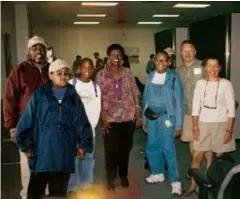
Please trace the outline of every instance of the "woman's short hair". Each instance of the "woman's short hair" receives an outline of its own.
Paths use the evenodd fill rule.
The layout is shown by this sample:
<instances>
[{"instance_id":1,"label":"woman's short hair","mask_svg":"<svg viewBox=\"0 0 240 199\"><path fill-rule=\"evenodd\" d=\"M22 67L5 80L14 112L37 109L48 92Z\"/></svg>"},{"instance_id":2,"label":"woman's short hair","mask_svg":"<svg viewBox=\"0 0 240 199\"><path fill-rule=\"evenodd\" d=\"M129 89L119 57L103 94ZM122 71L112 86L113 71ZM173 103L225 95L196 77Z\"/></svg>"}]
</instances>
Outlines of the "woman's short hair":
<instances>
[{"instance_id":1,"label":"woman's short hair","mask_svg":"<svg viewBox=\"0 0 240 199\"><path fill-rule=\"evenodd\" d=\"M109 56L111 52L111 51L115 50L119 50L123 56L125 53L124 48L119 44L111 44L107 49L107 55Z\"/></svg>"},{"instance_id":2,"label":"woman's short hair","mask_svg":"<svg viewBox=\"0 0 240 199\"><path fill-rule=\"evenodd\" d=\"M202 66L205 67L206 67L206 65L209 60L213 60L217 61L218 64L221 68L221 65L219 59L215 57L211 57L204 59L202 62Z\"/></svg>"}]
</instances>

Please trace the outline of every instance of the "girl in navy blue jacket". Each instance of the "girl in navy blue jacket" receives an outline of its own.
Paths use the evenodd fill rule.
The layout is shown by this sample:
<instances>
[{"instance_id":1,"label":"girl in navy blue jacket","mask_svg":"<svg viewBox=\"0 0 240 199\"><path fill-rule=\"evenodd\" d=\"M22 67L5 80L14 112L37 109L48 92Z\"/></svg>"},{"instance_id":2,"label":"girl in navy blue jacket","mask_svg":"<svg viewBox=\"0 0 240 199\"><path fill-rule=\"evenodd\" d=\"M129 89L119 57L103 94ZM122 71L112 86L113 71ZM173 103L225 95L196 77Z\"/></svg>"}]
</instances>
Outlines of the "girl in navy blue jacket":
<instances>
[{"instance_id":1,"label":"girl in navy blue jacket","mask_svg":"<svg viewBox=\"0 0 240 199\"><path fill-rule=\"evenodd\" d=\"M54 197L62 197L66 196L68 181L71 173L74 172L74 164L76 155L83 160L85 152L91 153L93 149L93 140L91 126L88 120L82 103L80 98L72 85L68 84L71 69L65 61L59 59L51 63L49 70L49 76L51 80L41 88L35 91L28 102L25 110L17 126L16 133L16 142L22 152L23 152L27 155L31 172L30 180L28 190L28 199L39 199L44 196L46 185L49 184L49 196Z\"/></svg>"}]
</instances>

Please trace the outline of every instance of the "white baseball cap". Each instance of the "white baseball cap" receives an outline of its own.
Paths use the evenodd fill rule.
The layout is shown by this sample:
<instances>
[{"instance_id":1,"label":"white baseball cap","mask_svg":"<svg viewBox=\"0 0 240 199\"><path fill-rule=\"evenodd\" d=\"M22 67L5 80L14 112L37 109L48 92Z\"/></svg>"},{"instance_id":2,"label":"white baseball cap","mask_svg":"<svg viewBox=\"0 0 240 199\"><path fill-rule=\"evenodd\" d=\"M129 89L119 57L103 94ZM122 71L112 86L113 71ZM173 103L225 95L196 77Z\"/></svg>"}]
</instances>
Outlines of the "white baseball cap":
<instances>
[{"instance_id":1,"label":"white baseball cap","mask_svg":"<svg viewBox=\"0 0 240 199\"><path fill-rule=\"evenodd\" d=\"M72 73L72 69L65 61L60 59L57 59L51 63L49 67L49 74L53 72L55 72L63 68L68 68L70 72L71 73Z\"/></svg>"},{"instance_id":2,"label":"white baseball cap","mask_svg":"<svg viewBox=\"0 0 240 199\"><path fill-rule=\"evenodd\" d=\"M28 41L28 50L30 48L36 44L43 44L46 48L46 45L44 39L38 36L35 36L31 37Z\"/></svg>"}]
</instances>

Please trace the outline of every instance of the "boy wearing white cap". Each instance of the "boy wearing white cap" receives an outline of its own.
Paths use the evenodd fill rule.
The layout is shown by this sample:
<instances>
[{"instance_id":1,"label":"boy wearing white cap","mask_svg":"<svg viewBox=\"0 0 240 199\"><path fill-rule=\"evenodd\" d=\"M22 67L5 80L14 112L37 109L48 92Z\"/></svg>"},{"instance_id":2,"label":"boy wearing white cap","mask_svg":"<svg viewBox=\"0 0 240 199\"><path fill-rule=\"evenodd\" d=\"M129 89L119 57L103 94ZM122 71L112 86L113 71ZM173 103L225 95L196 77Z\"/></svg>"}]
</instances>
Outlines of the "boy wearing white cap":
<instances>
[{"instance_id":1,"label":"boy wearing white cap","mask_svg":"<svg viewBox=\"0 0 240 199\"><path fill-rule=\"evenodd\" d=\"M15 135L17 144L21 151L25 153L28 158L29 166L31 170L31 175L28 190L28 199L39 199L43 197L45 193L45 189L47 184L49 185L49 197L65 197L70 173L74 172L74 164L76 155L82 160L85 153L91 153L93 149L93 144L92 129L85 112L83 104L74 87L68 83L70 75L72 71L68 64L62 60L58 59L51 63L49 69L49 73L50 81L40 88L35 91L28 102L25 110L17 126Z\"/></svg>"},{"instance_id":2,"label":"boy wearing white cap","mask_svg":"<svg viewBox=\"0 0 240 199\"><path fill-rule=\"evenodd\" d=\"M4 94L3 101L4 125L6 129L10 130L10 137L12 141L15 141L15 136L14 136L17 123L25 108L27 102L30 97L34 91L45 83L49 80L48 71L49 65L46 60L46 45L44 39L38 36L34 36L28 40L27 49L28 47L27 60L25 60L15 67L14 67L9 76L6 85L5 96ZM20 160L22 188L20 195L21 195L22 199L27 199L27 189L29 181L30 175L29 168L27 162L27 158L25 154L20 152Z\"/></svg>"}]
</instances>

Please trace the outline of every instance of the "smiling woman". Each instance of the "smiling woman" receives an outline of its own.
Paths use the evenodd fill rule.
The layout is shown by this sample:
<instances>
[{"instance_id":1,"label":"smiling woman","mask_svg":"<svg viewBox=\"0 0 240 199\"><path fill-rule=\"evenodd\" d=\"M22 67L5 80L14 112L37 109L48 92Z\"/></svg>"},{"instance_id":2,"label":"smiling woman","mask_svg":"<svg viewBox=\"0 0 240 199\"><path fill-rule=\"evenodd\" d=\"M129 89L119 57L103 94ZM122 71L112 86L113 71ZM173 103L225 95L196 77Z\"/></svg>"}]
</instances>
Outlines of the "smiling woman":
<instances>
[{"instance_id":1,"label":"smiling woman","mask_svg":"<svg viewBox=\"0 0 240 199\"><path fill-rule=\"evenodd\" d=\"M101 127L104 141L105 155L105 161L107 176L107 188L110 190L114 190L115 186L114 182L118 171L118 173L121 179L121 185L125 188L129 187L128 176L128 169L129 157L133 144L133 136L136 124L136 122L138 126L141 121L140 97L140 93L137 86L134 78L131 72L128 68L122 67L123 62L122 59L124 52L124 50L122 46L118 44L112 44L107 48L107 53L109 60L106 68L101 71L97 74L97 82L101 89L102 93Z\"/></svg>"},{"instance_id":2,"label":"smiling woman","mask_svg":"<svg viewBox=\"0 0 240 199\"><path fill-rule=\"evenodd\" d=\"M221 156L224 153L229 152L237 150L236 149L235 137L233 131L233 126L235 118L235 101L234 92L232 84L229 80L219 77L219 73L221 68L218 59L214 58L208 58L203 62L205 69L206 74L206 78L199 80L196 84L194 92L192 116L193 116L193 147L194 151L192 163L192 168L200 168L201 161L205 152L214 152L217 156ZM191 194L194 190L196 186L196 182L192 178L192 183L188 190L184 192L184 195L187 196Z\"/></svg>"}]
</instances>

